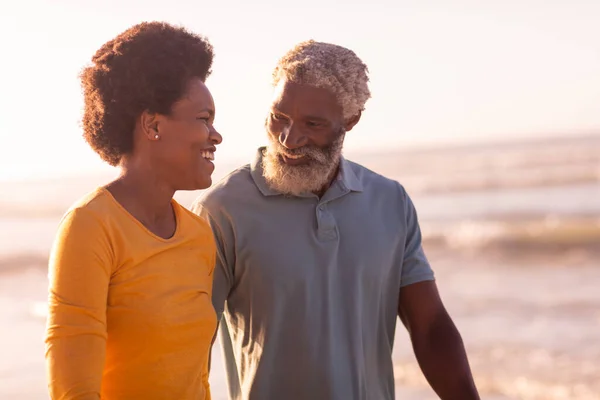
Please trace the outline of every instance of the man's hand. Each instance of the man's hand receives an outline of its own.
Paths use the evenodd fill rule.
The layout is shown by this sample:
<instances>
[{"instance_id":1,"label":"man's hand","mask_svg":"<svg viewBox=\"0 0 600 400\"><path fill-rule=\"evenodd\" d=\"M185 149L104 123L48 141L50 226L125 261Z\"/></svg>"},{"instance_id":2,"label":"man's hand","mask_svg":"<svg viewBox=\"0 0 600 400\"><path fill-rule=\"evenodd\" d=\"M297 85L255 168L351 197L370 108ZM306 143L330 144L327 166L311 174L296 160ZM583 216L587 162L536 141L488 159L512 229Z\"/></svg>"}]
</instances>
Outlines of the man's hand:
<instances>
[{"instance_id":1,"label":"man's hand","mask_svg":"<svg viewBox=\"0 0 600 400\"><path fill-rule=\"evenodd\" d=\"M456 327L447 312L442 302L434 281L426 281L403 287L400 292L398 311L399 316L409 333L417 360L426 378L433 389L442 400L480 400L479 396L473 380L462 339Z\"/></svg>"}]
</instances>

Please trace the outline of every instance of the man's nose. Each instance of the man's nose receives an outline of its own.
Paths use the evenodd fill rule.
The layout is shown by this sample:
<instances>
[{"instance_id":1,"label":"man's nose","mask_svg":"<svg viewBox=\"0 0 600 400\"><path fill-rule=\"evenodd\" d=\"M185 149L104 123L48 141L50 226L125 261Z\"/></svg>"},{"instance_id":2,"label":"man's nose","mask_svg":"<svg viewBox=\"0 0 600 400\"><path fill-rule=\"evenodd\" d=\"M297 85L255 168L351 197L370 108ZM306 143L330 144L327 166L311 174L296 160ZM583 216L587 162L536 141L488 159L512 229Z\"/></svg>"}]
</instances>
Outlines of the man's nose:
<instances>
[{"instance_id":1,"label":"man's nose","mask_svg":"<svg viewBox=\"0 0 600 400\"><path fill-rule=\"evenodd\" d=\"M292 123L284 129L279 136L279 142L285 147L292 150L298 148L303 147L307 142L307 137L301 132L302 131L294 126L296 125Z\"/></svg>"}]
</instances>

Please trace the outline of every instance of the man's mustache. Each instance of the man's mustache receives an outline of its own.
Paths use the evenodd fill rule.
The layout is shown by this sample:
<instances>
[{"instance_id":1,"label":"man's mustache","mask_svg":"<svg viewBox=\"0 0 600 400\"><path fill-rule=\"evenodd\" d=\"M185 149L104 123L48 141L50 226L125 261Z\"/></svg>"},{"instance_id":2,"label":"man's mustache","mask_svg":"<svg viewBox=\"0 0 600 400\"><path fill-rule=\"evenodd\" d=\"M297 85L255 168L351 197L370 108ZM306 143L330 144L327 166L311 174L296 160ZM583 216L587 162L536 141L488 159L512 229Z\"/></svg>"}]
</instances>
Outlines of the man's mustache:
<instances>
[{"instance_id":1,"label":"man's mustache","mask_svg":"<svg viewBox=\"0 0 600 400\"><path fill-rule=\"evenodd\" d=\"M304 156L321 163L325 163L327 160L327 152L326 150L311 146L305 146L295 149L289 149L280 144L277 140L272 140L271 146L272 150L274 150L276 154L293 157Z\"/></svg>"}]
</instances>

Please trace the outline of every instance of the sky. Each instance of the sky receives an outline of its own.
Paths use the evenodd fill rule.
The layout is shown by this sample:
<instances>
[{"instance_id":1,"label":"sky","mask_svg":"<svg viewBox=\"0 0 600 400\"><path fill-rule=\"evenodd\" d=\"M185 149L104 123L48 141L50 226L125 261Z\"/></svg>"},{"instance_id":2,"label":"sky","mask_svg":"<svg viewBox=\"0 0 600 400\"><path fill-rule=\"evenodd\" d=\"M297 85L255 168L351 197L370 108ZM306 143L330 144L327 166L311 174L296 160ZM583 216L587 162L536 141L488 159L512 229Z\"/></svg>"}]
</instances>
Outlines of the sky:
<instances>
[{"instance_id":1,"label":"sky","mask_svg":"<svg viewBox=\"0 0 600 400\"><path fill-rule=\"evenodd\" d=\"M300 41L311 39L339 44L354 50L369 67L372 96L360 122L346 138L346 149L353 152L452 143L478 142L547 135L566 135L600 130L600 1L586 0L434 0L342 1L324 0L283 1L265 0L248 1L126 0L22 0L0 5L0 148L0 180L31 179L85 174L111 170L89 149L82 138L80 124L82 101L78 74L102 44L130 26L142 21L159 20L182 25L209 38L216 50L213 72L207 83L215 99L217 114L215 125L224 138L215 160L248 162L256 147L265 143L263 124L271 97L270 75L279 57Z\"/></svg>"}]
</instances>

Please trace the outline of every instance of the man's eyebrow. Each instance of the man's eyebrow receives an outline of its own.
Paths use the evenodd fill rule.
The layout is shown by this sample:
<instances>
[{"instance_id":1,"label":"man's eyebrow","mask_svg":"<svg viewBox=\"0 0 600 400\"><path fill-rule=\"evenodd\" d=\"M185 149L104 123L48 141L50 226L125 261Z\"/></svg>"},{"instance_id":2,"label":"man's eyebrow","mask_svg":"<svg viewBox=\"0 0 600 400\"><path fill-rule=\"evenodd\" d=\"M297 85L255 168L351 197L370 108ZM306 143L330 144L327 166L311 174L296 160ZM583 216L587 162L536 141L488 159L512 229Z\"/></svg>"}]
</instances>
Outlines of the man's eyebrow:
<instances>
[{"instance_id":1,"label":"man's eyebrow","mask_svg":"<svg viewBox=\"0 0 600 400\"><path fill-rule=\"evenodd\" d=\"M309 115L305 117L305 119L310 120L314 120L322 122L328 122L328 119L318 116L313 116Z\"/></svg>"},{"instance_id":2,"label":"man's eyebrow","mask_svg":"<svg viewBox=\"0 0 600 400\"><path fill-rule=\"evenodd\" d=\"M280 111L277 107L273 106L270 109L273 114L279 114L284 116L289 117L288 115Z\"/></svg>"}]
</instances>

